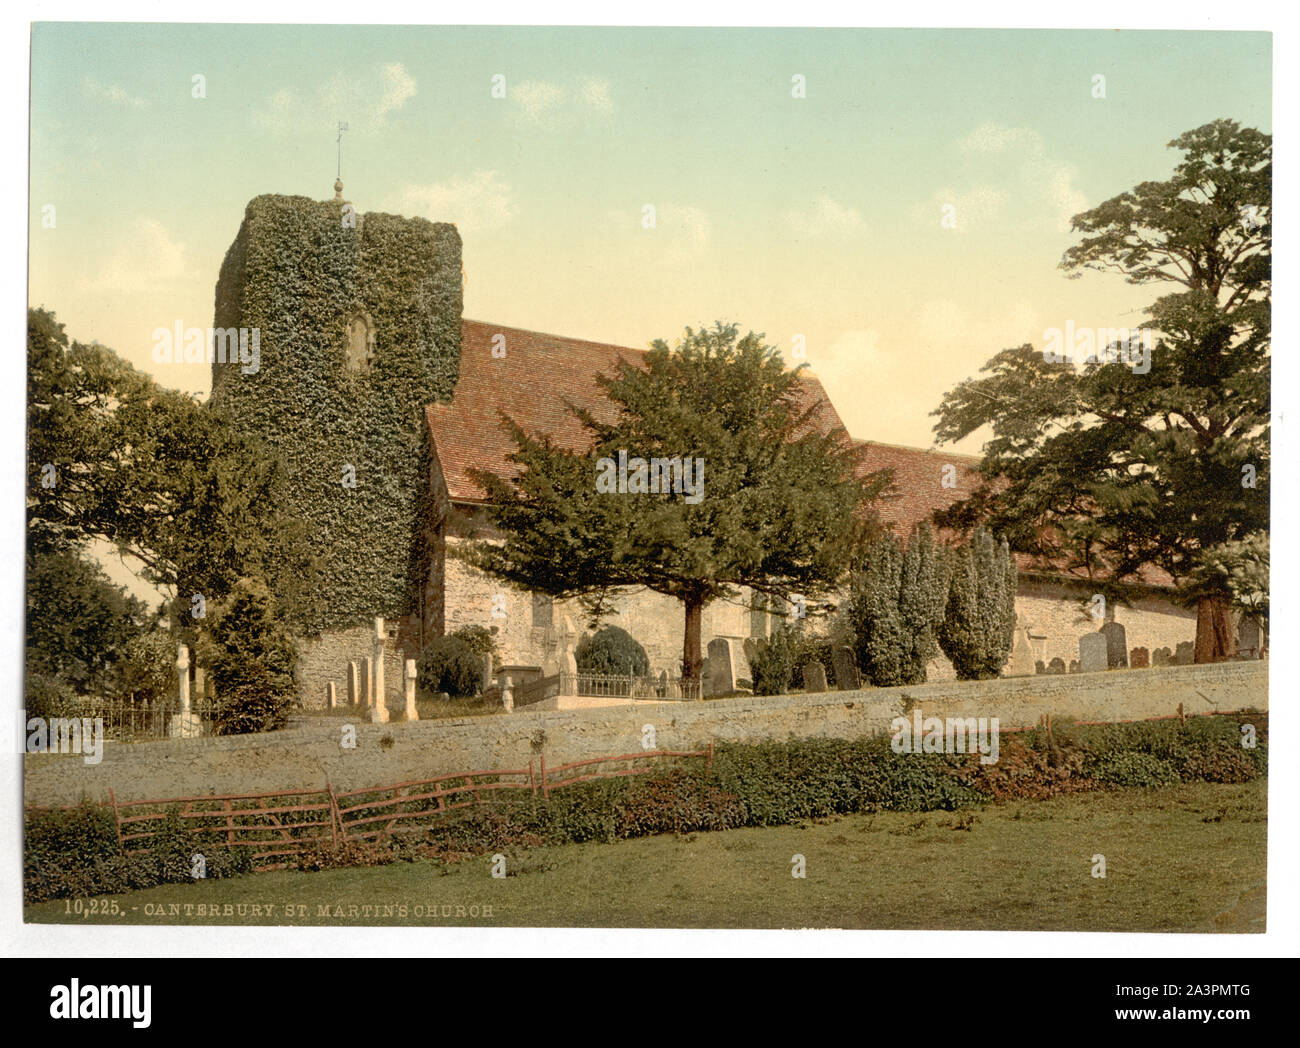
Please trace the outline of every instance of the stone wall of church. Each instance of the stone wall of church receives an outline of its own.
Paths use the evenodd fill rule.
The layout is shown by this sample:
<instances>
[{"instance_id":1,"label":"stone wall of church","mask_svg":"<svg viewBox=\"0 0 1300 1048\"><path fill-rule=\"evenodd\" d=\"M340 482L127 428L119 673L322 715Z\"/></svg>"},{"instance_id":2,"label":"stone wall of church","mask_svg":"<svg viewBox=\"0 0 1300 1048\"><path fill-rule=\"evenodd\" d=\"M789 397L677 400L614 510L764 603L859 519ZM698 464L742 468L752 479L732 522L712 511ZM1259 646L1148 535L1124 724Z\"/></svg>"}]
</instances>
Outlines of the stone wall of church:
<instances>
[{"instance_id":1,"label":"stone wall of church","mask_svg":"<svg viewBox=\"0 0 1300 1048\"><path fill-rule=\"evenodd\" d=\"M468 625L482 625L495 632L502 664L540 666L547 657L563 615L568 614L581 635L585 630L584 613L576 600L552 601L497 581L450 555L457 540L449 538L444 575L444 612L446 633ZM679 676L683 645L684 609L680 601L648 590L623 593L615 602L616 612L601 621L625 629L645 648L653 675L665 670L671 676ZM704 610L702 628L704 646L716 636L747 637L761 625L756 620L752 623L746 595L736 602L717 601Z\"/></svg>"},{"instance_id":2,"label":"stone wall of church","mask_svg":"<svg viewBox=\"0 0 1300 1048\"><path fill-rule=\"evenodd\" d=\"M300 704L307 709L320 709L326 707L328 683L335 682L337 699L340 704L347 704L349 661L373 658L374 628L370 625L322 632L319 636L299 639L296 672L297 693ZM418 658L419 649L417 636L418 622L406 618L389 620L387 626L396 627L397 635L388 637L385 646L385 697L391 712L404 710L403 673L405 658Z\"/></svg>"}]
</instances>

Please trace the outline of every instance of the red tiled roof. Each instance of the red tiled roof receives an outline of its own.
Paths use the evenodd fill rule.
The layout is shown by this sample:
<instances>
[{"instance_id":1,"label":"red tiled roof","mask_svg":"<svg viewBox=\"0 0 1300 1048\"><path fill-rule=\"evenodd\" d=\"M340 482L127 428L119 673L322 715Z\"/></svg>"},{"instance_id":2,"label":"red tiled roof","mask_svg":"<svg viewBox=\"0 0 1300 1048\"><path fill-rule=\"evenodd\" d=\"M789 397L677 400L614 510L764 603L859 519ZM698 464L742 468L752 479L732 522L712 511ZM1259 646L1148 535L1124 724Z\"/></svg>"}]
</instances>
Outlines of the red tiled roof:
<instances>
[{"instance_id":1,"label":"red tiled roof","mask_svg":"<svg viewBox=\"0 0 1300 1048\"><path fill-rule=\"evenodd\" d=\"M450 402L426 405L429 431L451 501L479 502L486 493L470 479L469 470L478 469L507 478L516 470L508 458L515 446L500 418L502 411L531 434L547 434L561 446L578 451L587 441L587 431L568 409L567 402L586 409L598 422L614 422L617 410L594 380L597 374L615 374L619 360L639 364L647 351L473 321L463 320L459 379ZM917 523L930 520L934 512L970 495L982 480L975 469L980 457L859 440L853 442L862 448L862 474L888 468L894 471L894 486L877 505L881 518L905 539ZM814 406L813 423L822 433L845 428L819 379L804 371L805 407ZM1025 554L1015 554L1020 570L1075 577ZM1167 586L1173 581L1161 570L1145 569L1140 576L1148 585ZM955 487L943 487L944 465L955 465ZM504 335L505 356L492 356L493 336Z\"/></svg>"},{"instance_id":2,"label":"red tiled roof","mask_svg":"<svg viewBox=\"0 0 1300 1048\"><path fill-rule=\"evenodd\" d=\"M427 405L426 419L450 498L454 501L481 501L486 495L469 477L470 468L510 477L515 467L507 458L515 446L499 415L503 412L529 433L548 435L561 446L578 451L587 441L587 431L568 409L566 402L587 410L598 422L614 422L617 410L594 380L597 374L615 375L619 360L638 364L647 351L516 329L472 320L463 320L459 379L450 402ZM805 376L806 406L815 406L815 425L824 432L844 426L818 379ZM494 335L504 335L505 356L492 357L492 343Z\"/></svg>"}]
</instances>

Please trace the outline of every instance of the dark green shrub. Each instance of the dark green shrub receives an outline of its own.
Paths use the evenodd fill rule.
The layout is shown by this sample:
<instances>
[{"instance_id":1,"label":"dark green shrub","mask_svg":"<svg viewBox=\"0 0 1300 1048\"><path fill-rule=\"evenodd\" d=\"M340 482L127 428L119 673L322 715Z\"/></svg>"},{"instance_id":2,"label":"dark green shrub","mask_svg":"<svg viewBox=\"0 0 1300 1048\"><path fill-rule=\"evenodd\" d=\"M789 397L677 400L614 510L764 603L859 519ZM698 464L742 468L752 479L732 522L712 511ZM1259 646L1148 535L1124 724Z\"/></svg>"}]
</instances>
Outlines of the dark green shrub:
<instances>
[{"instance_id":1,"label":"dark green shrub","mask_svg":"<svg viewBox=\"0 0 1300 1048\"><path fill-rule=\"evenodd\" d=\"M850 598L848 620L853 632L856 658L864 677L877 687L922 683L926 678L926 664L939 653L934 632L943 618L949 583L949 569L944 551L935 544L929 526L922 524L916 529L906 547L890 535L869 546L860 569L854 575Z\"/></svg>"},{"instance_id":2,"label":"dark green shrub","mask_svg":"<svg viewBox=\"0 0 1300 1048\"><path fill-rule=\"evenodd\" d=\"M577 647L575 654L578 670L583 673L623 676L629 675L642 676L648 672L649 660L644 648L626 631L616 626L610 625L602 628L589 637L584 637Z\"/></svg>"},{"instance_id":3,"label":"dark green shrub","mask_svg":"<svg viewBox=\"0 0 1300 1048\"><path fill-rule=\"evenodd\" d=\"M262 580L244 578L239 580L230 596L219 602L209 615L210 628L199 634L199 648L209 669L217 700L212 709L214 733L224 735L264 732L284 727L295 697L296 644L276 600Z\"/></svg>"},{"instance_id":4,"label":"dark green shrub","mask_svg":"<svg viewBox=\"0 0 1300 1048\"><path fill-rule=\"evenodd\" d=\"M465 638L453 634L433 639L421 655L417 669L418 679L429 693L445 692L453 697L471 697L479 692L482 680L483 668L482 658Z\"/></svg>"},{"instance_id":5,"label":"dark green shrub","mask_svg":"<svg viewBox=\"0 0 1300 1048\"><path fill-rule=\"evenodd\" d=\"M1109 754L1093 763L1089 769L1091 776L1098 781L1111 786L1152 788L1172 785L1181 781L1178 770L1172 762L1145 752L1134 751Z\"/></svg>"},{"instance_id":6,"label":"dark green shrub","mask_svg":"<svg viewBox=\"0 0 1300 1048\"><path fill-rule=\"evenodd\" d=\"M980 527L975 529L969 544L953 552L952 570L944 614L936 632L938 643L951 662L959 680L979 680L996 678L1010 655L1015 629L1015 598L1017 587L1017 568L1006 541L996 542L991 532Z\"/></svg>"},{"instance_id":7,"label":"dark green shrub","mask_svg":"<svg viewBox=\"0 0 1300 1048\"><path fill-rule=\"evenodd\" d=\"M787 693L796 682L799 659L804 647L801 636L797 628L789 624L783 624L774 631L766 644L760 644L756 656L749 660L754 693L758 695L775 695Z\"/></svg>"},{"instance_id":8,"label":"dark green shrub","mask_svg":"<svg viewBox=\"0 0 1300 1048\"><path fill-rule=\"evenodd\" d=\"M79 716L79 706L76 695L71 686L55 677L28 671L25 682L24 708L27 718L43 718L48 722L56 718Z\"/></svg>"}]
</instances>

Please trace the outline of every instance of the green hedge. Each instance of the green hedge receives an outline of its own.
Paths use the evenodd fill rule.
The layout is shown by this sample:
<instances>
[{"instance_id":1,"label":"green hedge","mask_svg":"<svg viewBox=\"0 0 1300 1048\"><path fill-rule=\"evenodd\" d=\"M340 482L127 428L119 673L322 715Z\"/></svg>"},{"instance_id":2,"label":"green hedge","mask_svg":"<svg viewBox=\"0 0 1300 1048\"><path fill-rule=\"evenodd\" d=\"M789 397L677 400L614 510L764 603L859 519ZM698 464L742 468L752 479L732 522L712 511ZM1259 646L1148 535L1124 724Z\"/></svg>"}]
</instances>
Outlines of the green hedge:
<instances>
[{"instance_id":1,"label":"green hedge","mask_svg":"<svg viewBox=\"0 0 1300 1048\"><path fill-rule=\"evenodd\" d=\"M1181 781L1242 782L1267 773L1267 716L1255 714L1123 725L1055 727L1003 736L997 765L981 765L977 755L895 754L886 735L852 740L812 739L754 744L719 743L709 776L699 758L643 776L584 782L552 793L550 798L497 799L482 806L464 809L382 845L351 843L337 849L324 842L299 860L303 869L376 864L420 857L448 858L587 841L611 841L665 832L684 833L787 824L853 812L955 810L1012 798L1044 797L1079 789L1168 786ZM27 813L26 896L29 902L65 895L94 895L190 878L189 856L196 846L173 826L157 837L149 855L127 861L119 857L111 811L106 806L85 805L69 811ZM205 851L209 878L248 870L250 861L214 847ZM1256 725L1257 745L1252 750L1242 746L1241 721Z\"/></svg>"}]
</instances>

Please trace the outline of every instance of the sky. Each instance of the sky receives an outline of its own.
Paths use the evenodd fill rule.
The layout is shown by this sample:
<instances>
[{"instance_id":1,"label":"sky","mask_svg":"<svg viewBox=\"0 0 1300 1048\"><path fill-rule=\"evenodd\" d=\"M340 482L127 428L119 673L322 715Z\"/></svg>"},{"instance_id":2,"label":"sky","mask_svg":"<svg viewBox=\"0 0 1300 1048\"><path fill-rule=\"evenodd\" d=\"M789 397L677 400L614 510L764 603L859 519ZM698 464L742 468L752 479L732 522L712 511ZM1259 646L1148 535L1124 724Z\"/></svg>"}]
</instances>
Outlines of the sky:
<instances>
[{"instance_id":1,"label":"sky","mask_svg":"<svg viewBox=\"0 0 1300 1048\"><path fill-rule=\"evenodd\" d=\"M947 392L1004 347L1042 342L1045 328L1135 326L1157 292L1096 273L1071 281L1058 267L1073 215L1145 180L1168 178L1180 155L1166 144L1182 132L1224 116L1271 133L1271 35L1241 32L450 28L37 23L32 31L29 303L54 310L74 340L103 342L169 387L206 394L207 366L152 363L153 329L210 326L217 273L250 198L267 192L332 198L341 120L345 195L358 208L456 222L464 241L467 318L636 347L721 318L762 333L792 358L797 336L853 437L924 447L932 445L933 412ZM978 454L978 436L955 449Z\"/></svg>"}]
</instances>

